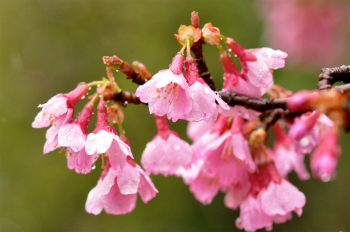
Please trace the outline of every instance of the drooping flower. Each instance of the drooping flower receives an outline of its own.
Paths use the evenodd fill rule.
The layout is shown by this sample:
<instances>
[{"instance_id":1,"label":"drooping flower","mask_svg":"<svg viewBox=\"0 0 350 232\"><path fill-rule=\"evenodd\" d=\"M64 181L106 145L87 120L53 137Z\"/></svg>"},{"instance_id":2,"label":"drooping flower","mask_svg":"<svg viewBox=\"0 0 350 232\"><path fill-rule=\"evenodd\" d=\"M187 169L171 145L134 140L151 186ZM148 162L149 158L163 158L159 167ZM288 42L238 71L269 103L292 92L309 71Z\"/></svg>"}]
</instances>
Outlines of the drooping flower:
<instances>
[{"instance_id":1,"label":"drooping flower","mask_svg":"<svg viewBox=\"0 0 350 232\"><path fill-rule=\"evenodd\" d=\"M193 150L194 153L197 158L204 158L207 149L213 141L216 141L224 132L226 128L227 130L227 122L228 118L220 114L217 120L212 127L207 130L199 139L194 142L192 146ZM202 122L197 122L200 123Z\"/></svg>"},{"instance_id":2,"label":"drooping flower","mask_svg":"<svg viewBox=\"0 0 350 232\"><path fill-rule=\"evenodd\" d=\"M107 107L102 98L97 108L97 121L95 130L87 136L85 147L86 152L88 155L92 155L96 157L97 154L101 154L102 158L102 163L104 157L109 157L109 160L113 169L123 168L126 162L127 157L129 156L133 158L130 147L122 141L116 133L115 128L108 124L107 115Z\"/></svg>"},{"instance_id":3,"label":"drooping flower","mask_svg":"<svg viewBox=\"0 0 350 232\"><path fill-rule=\"evenodd\" d=\"M250 174L250 178L251 187L249 193L240 206L240 216L236 221L237 228L244 229L247 231L255 231L262 228L269 230L272 228L273 222L277 223L281 223L291 219L291 212L295 211L300 217L302 213L302 209L305 204L305 196L294 186L280 176L277 171L273 163L269 162L261 165L259 165L257 173Z\"/></svg>"},{"instance_id":4,"label":"drooping flower","mask_svg":"<svg viewBox=\"0 0 350 232\"><path fill-rule=\"evenodd\" d=\"M338 133L332 128L322 139L318 146L310 156L310 164L311 170L314 176L318 179L322 181L326 182L330 180L334 177L337 165L341 150L338 145L338 141L339 137Z\"/></svg>"},{"instance_id":5,"label":"drooping flower","mask_svg":"<svg viewBox=\"0 0 350 232\"><path fill-rule=\"evenodd\" d=\"M97 215L105 208L106 213L118 215L129 213L136 207L137 193L139 193L144 203L146 203L154 197L158 192L151 180L137 164L130 159L129 158L123 169L114 170L113 168L110 168L109 162L107 157L106 161L107 163L106 167L101 176L96 187L91 190L88 196L85 208L87 212Z\"/></svg>"},{"instance_id":6,"label":"drooping flower","mask_svg":"<svg viewBox=\"0 0 350 232\"><path fill-rule=\"evenodd\" d=\"M74 109L74 105L88 92L89 88L88 84L81 84L76 88L72 91L66 94L59 94L51 98L47 103L39 105L42 109L37 115L32 125L33 128L40 128L49 126L50 124L54 125L59 123L59 121L68 121L65 116L72 116Z\"/></svg>"},{"instance_id":7,"label":"drooping flower","mask_svg":"<svg viewBox=\"0 0 350 232\"><path fill-rule=\"evenodd\" d=\"M236 116L233 120L230 130L227 131L216 140L209 145L206 150L207 156L212 152L217 151L223 159L227 158L231 156L241 161L242 161L246 164L250 171L254 171L256 167L251 156L249 147L248 142L242 132L243 120L240 116Z\"/></svg>"},{"instance_id":8,"label":"drooping flower","mask_svg":"<svg viewBox=\"0 0 350 232\"><path fill-rule=\"evenodd\" d=\"M163 117L155 116L156 123L158 131L157 135L147 144L145 149L142 155L141 162L146 171L155 174L161 174L165 176L175 174L177 170L181 167L186 169L190 168L192 164L194 159L191 147L188 143L180 139L176 132L170 130L170 128L164 116Z\"/></svg>"},{"instance_id":9,"label":"drooping flower","mask_svg":"<svg viewBox=\"0 0 350 232\"><path fill-rule=\"evenodd\" d=\"M279 50L274 50L270 48L245 49L240 45L232 38L227 38L227 45L238 58L240 59L243 73L247 75L247 80L253 85L261 89L261 94L265 93L268 88L273 85L273 76L270 70L284 67L285 62L284 59L288 56L287 53L283 52Z\"/></svg>"},{"instance_id":10,"label":"drooping flower","mask_svg":"<svg viewBox=\"0 0 350 232\"><path fill-rule=\"evenodd\" d=\"M88 155L85 150L85 143L87 136L87 127L93 113L94 109L93 103L89 102L85 106L80 114L76 120L61 127L58 133L58 144L63 147L67 147L66 155L69 169L75 169L75 172L85 174L90 172L93 164L97 158L97 154L93 155Z\"/></svg>"},{"instance_id":11,"label":"drooping flower","mask_svg":"<svg viewBox=\"0 0 350 232\"><path fill-rule=\"evenodd\" d=\"M289 182L280 176L279 175L273 163L267 165L268 172L271 180L266 190L261 193L260 198L261 206L263 210L268 216L285 215L290 212L295 211L300 217L302 213L302 209L306 202L305 195Z\"/></svg>"},{"instance_id":12,"label":"drooping flower","mask_svg":"<svg viewBox=\"0 0 350 232\"><path fill-rule=\"evenodd\" d=\"M212 127L215 122L214 120L204 121L203 119L202 121L194 122L188 122L187 127L187 135L189 138L195 142L196 141L200 138Z\"/></svg>"},{"instance_id":13,"label":"drooping flower","mask_svg":"<svg viewBox=\"0 0 350 232\"><path fill-rule=\"evenodd\" d=\"M74 110L74 105L88 92L89 88L88 84L80 84L77 88L70 92L66 94L59 94L51 98L47 103L39 105L42 109L37 115L32 125L33 128L39 128L46 127L52 125L46 133L46 140L44 147L44 154L45 154L59 147L58 144L58 133L61 127L68 123L72 121L72 118Z\"/></svg>"},{"instance_id":14,"label":"drooping flower","mask_svg":"<svg viewBox=\"0 0 350 232\"><path fill-rule=\"evenodd\" d=\"M287 136L287 133L283 129L279 123L275 123L272 127L275 135L275 141L273 147L273 154L271 158L273 159L277 170L282 177L286 178L288 174L293 170L297 173L298 177L303 180L309 179L310 176L305 166L304 161L304 154L301 153L299 149L297 149L296 142Z\"/></svg>"},{"instance_id":15,"label":"drooping flower","mask_svg":"<svg viewBox=\"0 0 350 232\"><path fill-rule=\"evenodd\" d=\"M179 52L174 58L172 63L169 69L159 71L157 74L152 77L152 79L137 88L135 95L140 98L142 102L148 103L150 113L160 116L167 114L168 119L172 119L173 123L179 119L184 118L187 113L192 109L192 99L190 98L190 94L189 87L183 74L183 65L184 59L183 55Z\"/></svg>"},{"instance_id":16,"label":"drooping flower","mask_svg":"<svg viewBox=\"0 0 350 232\"><path fill-rule=\"evenodd\" d=\"M209 120L211 119L216 120L218 113L218 109L215 102L216 100L223 109L228 110L229 106L222 100L218 94L214 93L210 88L199 75L197 71L196 62L194 58L189 55L186 59L186 77L187 81L190 86L190 95L193 102L192 109L185 116L185 120L192 121Z\"/></svg>"},{"instance_id":17,"label":"drooping flower","mask_svg":"<svg viewBox=\"0 0 350 232\"><path fill-rule=\"evenodd\" d=\"M229 55L225 50L220 55L220 59L222 63L225 72L223 76L224 80L223 91L232 92L243 96L247 96L251 98L257 99L261 98L262 93L261 89L251 84L247 79L245 74L238 71ZM236 115L244 118L249 120L258 116L260 113L253 110L247 109L242 106L234 106L227 110L220 109L220 113L226 116L232 115L236 116Z\"/></svg>"}]
</instances>

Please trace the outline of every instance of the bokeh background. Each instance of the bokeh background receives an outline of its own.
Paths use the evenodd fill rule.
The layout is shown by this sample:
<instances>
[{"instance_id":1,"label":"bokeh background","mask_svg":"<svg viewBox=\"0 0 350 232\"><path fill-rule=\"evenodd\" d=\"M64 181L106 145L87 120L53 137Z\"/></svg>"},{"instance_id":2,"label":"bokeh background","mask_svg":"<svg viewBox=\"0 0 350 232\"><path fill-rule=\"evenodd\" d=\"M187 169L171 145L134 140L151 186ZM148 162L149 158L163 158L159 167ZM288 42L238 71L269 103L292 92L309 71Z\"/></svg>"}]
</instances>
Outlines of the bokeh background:
<instances>
[{"instance_id":1,"label":"bokeh background","mask_svg":"<svg viewBox=\"0 0 350 232\"><path fill-rule=\"evenodd\" d=\"M227 209L223 203L223 193L218 194L210 205L203 205L197 202L181 179L173 177L151 176L160 193L146 205L139 198L135 211L126 215L108 215L103 212L97 216L86 213L84 208L87 194L96 184L101 171L100 164L88 175L79 175L67 168L65 156L56 151L42 155L46 129L32 129L31 124L39 110L37 106L58 93L70 92L79 82L91 82L107 75L101 58L105 55L116 55L130 63L135 60L143 62L153 74L167 67L180 47L173 35L181 24L190 25L190 13L194 10L199 12L201 23L212 22L223 34L234 38L246 48L252 48L266 46L262 39L264 32L264 17L260 13L261 3L249 0L213 1L194 1L172 0L145 1L39 0L0 0L0 231L238 231L234 223L240 212ZM293 172L289 178L306 196L307 200L302 217L298 218L295 214L293 220L281 225L274 225L274 231L350 231L350 134L342 134L341 141L343 152L339 160L338 175L335 181L324 183L315 180L299 181ZM155 125L145 106L130 105L124 110L125 118L124 127L130 142L135 159L138 163L145 145L156 133ZM306 64L289 66L287 57L286 68L274 72L275 82L293 91L315 88L320 70L324 64L317 67ZM208 66L218 86L222 83L222 67L218 59L219 53L215 47L205 45L204 52ZM133 92L138 87L119 73L114 75L121 88ZM180 121L171 125L186 141L186 122ZM344 61L338 65L350 63L349 29L347 35ZM83 102L77 105L77 112L83 107Z\"/></svg>"}]
</instances>

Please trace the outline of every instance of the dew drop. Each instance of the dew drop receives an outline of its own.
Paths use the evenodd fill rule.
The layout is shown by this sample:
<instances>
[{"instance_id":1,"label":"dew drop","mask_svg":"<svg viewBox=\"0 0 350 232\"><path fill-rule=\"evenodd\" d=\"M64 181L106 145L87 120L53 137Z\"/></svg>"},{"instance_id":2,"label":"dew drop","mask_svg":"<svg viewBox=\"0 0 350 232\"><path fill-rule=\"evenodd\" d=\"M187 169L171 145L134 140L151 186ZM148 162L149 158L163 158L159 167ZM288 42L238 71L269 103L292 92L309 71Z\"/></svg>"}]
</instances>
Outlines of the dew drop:
<instances>
[{"instance_id":1,"label":"dew drop","mask_svg":"<svg viewBox=\"0 0 350 232\"><path fill-rule=\"evenodd\" d=\"M96 165L94 163L91 168L93 171L96 167Z\"/></svg>"},{"instance_id":2,"label":"dew drop","mask_svg":"<svg viewBox=\"0 0 350 232\"><path fill-rule=\"evenodd\" d=\"M80 98L82 99L86 98L85 97L85 95Z\"/></svg>"},{"instance_id":3,"label":"dew drop","mask_svg":"<svg viewBox=\"0 0 350 232\"><path fill-rule=\"evenodd\" d=\"M67 139L67 140L71 141L72 139L73 138L68 136Z\"/></svg>"},{"instance_id":4,"label":"dew drop","mask_svg":"<svg viewBox=\"0 0 350 232\"><path fill-rule=\"evenodd\" d=\"M87 138L87 140L92 142L93 141L96 139L96 135L94 133L90 133Z\"/></svg>"},{"instance_id":5,"label":"dew drop","mask_svg":"<svg viewBox=\"0 0 350 232\"><path fill-rule=\"evenodd\" d=\"M210 89L208 88L204 88L204 92L207 94L211 93Z\"/></svg>"},{"instance_id":6,"label":"dew drop","mask_svg":"<svg viewBox=\"0 0 350 232\"><path fill-rule=\"evenodd\" d=\"M175 144L173 148L176 150L179 150L181 146L178 144L176 146Z\"/></svg>"}]
</instances>

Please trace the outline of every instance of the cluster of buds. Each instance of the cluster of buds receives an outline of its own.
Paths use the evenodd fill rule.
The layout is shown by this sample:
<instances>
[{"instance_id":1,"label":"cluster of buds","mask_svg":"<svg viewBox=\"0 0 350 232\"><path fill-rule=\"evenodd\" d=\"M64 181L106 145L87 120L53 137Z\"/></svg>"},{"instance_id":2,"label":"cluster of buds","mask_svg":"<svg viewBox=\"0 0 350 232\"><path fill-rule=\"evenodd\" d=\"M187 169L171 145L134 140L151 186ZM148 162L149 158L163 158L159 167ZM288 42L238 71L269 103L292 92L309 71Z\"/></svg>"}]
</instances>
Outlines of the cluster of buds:
<instances>
[{"instance_id":1,"label":"cluster of buds","mask_svg":"<svg viewBox=\"0 0 350 232\"><path fill-rule=\"evenodd\" d=\"M224 202L227 207L234 210L240 208L240 215L236 222L237 227L251 232L262 228L271 229L274 223L281 223L291 220L293 211L300 217L306 201L305 195L288 181L288 174L294 170L301 180L309 179L310 175L304 163L305 156L311 153L310 158L311 171L314 177L325 182L334 178L340 151L338 144L339 130L349 124L349 91L307 92L294 93L274 84L272 70L284 67L285 52L268 48L245 49L233 39L220 34L220 30L209 23L199 30L199 15L193 11L190 26L181 25L175 37L182 47L168 68L152 76L143 64L135 61L133 67L116 56L103 56L108 78L79 86L69 93L56 95L45 104L39 105L42 109L32 124L33 128L51 127L47 132L44 154L61 147L61 151L65 149L69 169L74 169L77 173L86 174L94 169L96 160L101 157L103 171L96 187L90 191L86 204L86 211L98 215L103 209L109 214L123 214L131 212L135 207L138 192L145 203L152 199L158 192L150 179L150 174L174 175L182 178L198 201L208 205L220 190L226 194ZM141 163L145 171L136 163L132 154L129 141L126 137L122 125L124 117L122 110L126 103L147 104L150 114L154 114L157 133L146 146L141 158ZM202 53L202 44L216 45L219 50L219 57L223 67L223 91L218 92L207 68ZM180 119L189 121L187 132L193 141L192 145L182 140L176 132L171 130L166 117L174 122ZM115 81L113 70L120 71L139 85L135 94L122 90ZM74 105L86 95L92 86L97 86L96 93L92 95L80 114L73 120ZM89 134L87 127L98 101L96 128ZM237 69L231 57L230 51L241 61L241 72ZM274 137L273 143L268 143L268 131L271 127ZM221 42L225 42L227 49L222 48ZM262 97L265 93L269 95L268 99ZM113 126L115 122L119 133Z\"/></svg>"}]
</instances>

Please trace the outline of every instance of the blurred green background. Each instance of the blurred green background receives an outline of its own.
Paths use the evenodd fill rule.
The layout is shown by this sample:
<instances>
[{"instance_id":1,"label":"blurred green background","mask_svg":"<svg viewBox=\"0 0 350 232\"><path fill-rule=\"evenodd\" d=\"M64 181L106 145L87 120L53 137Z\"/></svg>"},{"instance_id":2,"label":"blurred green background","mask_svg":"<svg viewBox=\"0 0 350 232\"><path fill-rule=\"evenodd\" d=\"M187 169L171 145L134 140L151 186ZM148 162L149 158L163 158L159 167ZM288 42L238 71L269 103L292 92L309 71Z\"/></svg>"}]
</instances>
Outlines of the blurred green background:
<instances>
[{"instance_id":1,"label":"blurred green background","mask_svg":"<svg viewBox=\"0 0 350 232\"><path fill-rule=\"evenodd\" d=\"M190 25L190 13L194 10L199 12L201 23L212 22L223 34L234 38L246 48L262 47L263 21L259 15L257 2L248 0L214 1L181 1L177 0L147 1L22 0L0 0L0 209L0 231L238 231L234 223L240 212L227 209L223 203L223 193L218 194L210 205L203 205L197 202L181 179L173 177L151 176L159 191L158 195L146 205L139 199L135 211L126 215L108 215L103 212L97 216L86 213L84 208L87 194L96 184L101 172L100 165L88 175L79 175L66 167L66 158L56 151L42 155L46 129L32 129L31 124L39 110L37 106L58 93L70 92L79 82L91 82L107 75L101 58L105 55L116 55L130 63L135 60L143 62L153 74L168 66L180 47L173 35L181 24ZM274 225L274 231L350 231L350 158L350 134L342 134L341 143L343 151L338 168L337 180L324 184L313 179L304 182L297 180L295 173L291 174L291 180L306 196L307 200L302 217L293 216L293 220L281 225ZM125 118L124 126L136 161L139 162L143 150L156 132L153 120L145 106L130 105L124 110ZM315 89L320 68L289 67L287 58L286 68L274 72L275 82L295 91L302 88ZM208 66L218 86L222 83L221 78L223 72L216 47L204 46L204 53ZM119 73L114 75L121 88L134 92L137 86ZM181 137L186 138L186 122L180 121L170 126L178 131ZM83 102L77 105L76 113L83 107ZM349 55L344 64L350 64Z\"/></svg>"}]
</instances>

